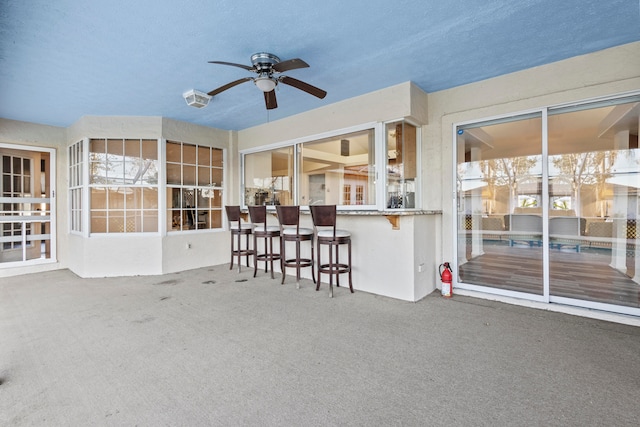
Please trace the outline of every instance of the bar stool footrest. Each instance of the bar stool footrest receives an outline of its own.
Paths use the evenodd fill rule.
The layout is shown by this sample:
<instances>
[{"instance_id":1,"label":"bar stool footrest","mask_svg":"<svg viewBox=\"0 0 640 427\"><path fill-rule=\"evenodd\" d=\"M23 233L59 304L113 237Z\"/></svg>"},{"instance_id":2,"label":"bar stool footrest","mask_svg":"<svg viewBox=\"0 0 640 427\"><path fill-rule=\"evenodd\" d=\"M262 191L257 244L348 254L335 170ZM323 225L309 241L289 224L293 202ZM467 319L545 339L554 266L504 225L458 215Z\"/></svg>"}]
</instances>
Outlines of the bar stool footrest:
<instances>
[{"instance_id":1,"label":"bar stool footrest","mask_svg":"<svg viewBox=\"0 0 640 427\"><path fill-rule=\"evenodd\" d=\"M347 273L351 270L348 264L321 264L319 267L319 271L320 273L329 274L338 274Z\"/></svg>"},{"instance_id":2,"label":"bar stool footrest","mask_svg":"<svg viewBox=\"0 0 640 427\"><path fill-rule=\"evenodd\" d=\"M313 266L313 260L309 259L301 259L297 260L294 258L290 259L285 259L284 262L284 266L287 267L292 267L294 268L298 266L302 267L306 267Z\"/></svg>"}]
</instances>

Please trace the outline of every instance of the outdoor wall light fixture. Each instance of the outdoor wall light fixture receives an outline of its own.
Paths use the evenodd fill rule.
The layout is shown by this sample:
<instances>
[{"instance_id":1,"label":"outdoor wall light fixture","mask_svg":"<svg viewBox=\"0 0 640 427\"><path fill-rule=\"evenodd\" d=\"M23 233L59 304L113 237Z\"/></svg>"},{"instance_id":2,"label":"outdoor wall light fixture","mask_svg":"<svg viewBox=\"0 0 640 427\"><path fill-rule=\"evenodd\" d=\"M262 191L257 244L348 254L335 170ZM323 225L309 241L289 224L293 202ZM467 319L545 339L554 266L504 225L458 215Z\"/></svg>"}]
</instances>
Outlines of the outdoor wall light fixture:
<instances>
[{"instance_id":1,"label":"outdoor wall light fixture","mask_svg":"<svg viewBox=\"0 0 640 427\"><path fill-rule=\"evenodd\" d=\"M207 106L211 98L208 94L192 89L192 90L185 92L183 96L187 104L190 106L198 108L202 108Z\"/></svg>"}]
</instances>

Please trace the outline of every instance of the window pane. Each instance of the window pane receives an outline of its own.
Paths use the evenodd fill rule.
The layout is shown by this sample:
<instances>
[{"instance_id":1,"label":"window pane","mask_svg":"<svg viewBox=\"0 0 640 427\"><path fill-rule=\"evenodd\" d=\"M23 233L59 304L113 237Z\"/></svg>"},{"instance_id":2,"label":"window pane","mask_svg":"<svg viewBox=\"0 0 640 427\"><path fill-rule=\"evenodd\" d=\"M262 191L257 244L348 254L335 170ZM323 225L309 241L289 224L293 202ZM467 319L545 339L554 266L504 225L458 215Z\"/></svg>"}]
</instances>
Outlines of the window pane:
<instances>
[{"instance_id":1,"label":"window pane","mask_svg":"<svg viewBox=\"0 0 640 427\"><path fill-rule=\"evenodd\" d=\"M203 186L207 186L211 183L210 174L210 168L208 167L199 167L197 168L198 172L198 185Z\"/></svg>"},{"instance_id":2,"label":"window pane","mask_svg":"<svg viewBox=\"0 0 640 427\"><path fill-rule=\"evenodd\" d=\"M142 188L138 187L131 187L125 189L127 190L125 193L126 207L127 211L134 209L138 210L142 208Z\"/></svg>"},{"instance_id":3,"label":"window pane","mask_svg":"<svg viewBox=\"0 0 640 427\"><path fill-rule=\"evenodd\" d=\"M141 158L141 144L140 140L136 139L128 139L124 141L124 156L129 158Z\"/></svg>"},{"instance_id":4,"label":"window pane","mask_svg":"<svg viewBox=\"0 0 640 427\"><path fill-rule=\"evenodd\" d=\"M124 193L127 188L123 187L118 188L110 188L107 190L108 194L108 210L119 209L123 209L125 205L124 204Z\"/></svg>"},{"instance_id":5,"label":"window pane","mask_svg":"<svg viewBox=\"0 0 640 427\"><path fill-rule=\"evenodd\" d=\"M157 140L151 139L153 140L142 140L142 158L145 160L158 160L157 151Z\"/></svg>"},{"instance_id":6,"label":"window pane","mask_svg":"<svg viewBox=\"0 0 640 427\"><path fill-rule=\"evenodd\" d=\"M246 205L259 205L272 204L293 205L292 185L293 181L293 147L284 147L279 149L256 153L247 154L245 157L245 201Z\"/></svg>"},{"instance_id":7,"label":"window pane","mask_svg":"<svg viewBox=\"0 0 640 427\"><path fill-rule=\"evenodd\" d=\"M215 168L211 170L212 175L211 182L212 186L217 187L222 187L223 185L223 170L221 169Z\"/></svg>"},{"instance_id":8,"label":"window pane","mask_svg":"<svg viewBox=\"0 0 640 427\"><path fill-rule=\"evenodd\" d=\"M107 181L107 165L106 144L105 140L99 139L92 139L90 142L90 184L105 184Z\"/></svg>"},{"instance_id":9,"label":"window pane","mask_svg":"<svg viewBox=\"0 0 640 427\"><path fill-rule=\"evenodd\" d=\"M124 183L129 184L136 184L140 183L141 177L145 170L145 164L141 158L140 140L125 140L124 171L123 169L124 177Z\"/></svg>"},{"instance_id":10,"label":"window pane","mask_svg":"<svg viewBox=\"0 0 640 427\"><path fill-rule=\"evenodd\" d=\"M97 211L91 210L91 233L107 233L107 218L106 211L99 210Z\"/></svg>"},{"instance_id":11,"label":"window pane","mask_svg":"<svg viewBox=\"0 0 640 427\"><path fill-rule=\"evenodd\" d=\"M196 146L188 144L183 144L183 163L195 165L196 163Z\"/></svg>"},{"instance_id":12,"label":"window pane","mask_svg":"<svg viewBox=\"0 0 640 427\"><path fill-rule=\"evenodd\" d=\"M167 141L166 146L166 152L167 162L181 163L181 144L176 142L171 142Z\"/></svg>"},{"instance_id":13,"label":"window pane","mask_svg":"<svg viewBox=\"0 0 640 427\"><path fill-rule=\"evenodd\" d=\"M91 190L91 210L100 209L106 209L107 203L107 193L106 188L94 187Z\"/></svg>"},{"instance_id":14,"label":"window pane","mask_svg":"<svg viewBox=\"0 0 640 427\"><path fill-rule=\"evenodd\" d=\"M209 166L211 161L210 156L210 148L208 147L200 147L202 146L198 147L198 165L205 166Z\"/></svg>"},{"instance_id":15,"label":"window pane","mask_svg":"<svg viewBox=\"0 0 640 427\"><path fill-rule=\"evenodd\" d=\"M146 210L156 210L157 212L158 206L158 188L144 188L142 194L143 195L142 199L143 201L142 208Z\"/></svg>"},{"instance_id":16,"label":"window pane","mask_svg":"<svg viewBox=\"0 0 640 427\"><path fill-rule=\"evenodd\" d=\"M166 165L167 173L167 184L175 184L180 185L182 176L181 171L181 164L173 164L169 163Z\"/></svg>"},{"instance_id":17,"label":"window pane","mask_svg":"<svg viewBox=\"0 0 640 427\"><path fill-rule=\"evenodd\" d=\"M221 149L212 148L211 153L211 166L219 167L223 167L223 150Z\"/></svg>"},{"instance_id":18,"label":"window pane","mask_svg":"<svg viewBox=\"0 0 640 427\"><path fill-rule=\"evenodd\" d=\"M109 213L107 222L108 226L108 233L125 233L125 218L124 211L120 210L110 210Z\"/></svg>"},{"instance_id":19,"label":"window pane","mask_svg":"<svg viewBox=\"0 0 640 427\"><path fill-rule=\"evenodd\" d=\"M196 185L196 166L188 165L184 164L186 165L183 165L183 185Z\"/></svg>"},{"instance_id":20,"label":"window pane","mask_svg":"<svg viewBox=\"0 0 640 427\"><path fill-rule=\"evenodd\" d=\"M215 211L211 211L211 215L210 224L211 228L221 228L222 226L222 212L221 210L217 210Z\"/></svg>"},{"instance_id":21,"label":"window pane","mask_svg":"<svg viewBox=\"0 0 640 427\"><path fill-rule=\"evenodd\" d=\"M415 208L416 181L417 171L417 131L416 127L403 121L387 124L386 129L387 153L388 164L387 165L387 208Z\"/></svg>"},{"instance_id":22,"label":"window pane","mask_svg":"<svg viewBox=\"0 0 640 427\"><path fill-rule=\"evenodd\" d=\"M638 283L640 276L640 238L637 221L640 211L640 154L637 131L640 115L637 102L573 111L555 111L549 115L549 157L548 161L550 206L548 223L549 235L549 286L551 295L639 308ZM589 271L589 280L571 276L583 271Z\"/></svg>"},{"instance_id":23,"label":"window pane","mask_svg":"<svg viewBox=\"0 0 640 427\"><path fill-rule=\"evenodd\" d=\"M22 159L18 157L14 157L13 160L13 169L12 173L15 175L23 174L22 173Z\"/></svg>"},{"instance_id":24,"label":"window pane","mask_svg":"<svg viewBox=\"0 0 640 427\"><path fill-rule=\"evenodd\" d=\"M158 232L158 215L157 211L143 211L143 232Z\"/></svg>"},{"instance_id":25,"label":"window pane","mask_svg":"<svg viewBox=\"0 0 640 427\"><path fill-rule=\"evenodd\" d=\"M543 295L543 248L541 199L542 195L542 119L540 113L527 116L519 117L500 123L461 128L457 129L457 154L458 276L461 282L539 295ZM506 266L513 272L508 279L495 274L496 266Z\"/></svg>"},{"instance_id":26,"label":"window pane","mask_svg":"<svg viewBox=\"0 0 640 427\"><path fill-rule=\"evenodd\" d=\"M375 205L375 184L374 175L375 165L374 130L366 130L302 144L301 174L300 187L300 205L327 204L344 205ZM345 194L347 188L355 193Z\"/></svg>"}]
</instances>

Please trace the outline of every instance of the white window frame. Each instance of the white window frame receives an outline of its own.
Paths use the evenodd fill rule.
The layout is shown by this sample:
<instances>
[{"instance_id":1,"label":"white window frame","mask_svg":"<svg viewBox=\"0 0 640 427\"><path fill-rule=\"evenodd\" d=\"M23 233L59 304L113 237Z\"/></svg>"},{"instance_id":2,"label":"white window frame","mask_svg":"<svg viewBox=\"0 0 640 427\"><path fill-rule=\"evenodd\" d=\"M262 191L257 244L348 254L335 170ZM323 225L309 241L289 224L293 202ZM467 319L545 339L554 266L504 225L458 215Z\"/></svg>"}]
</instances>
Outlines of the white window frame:
<instances>
[{"instance_id":1,"label":"white window frame","mask_svg":"<svg viewBox=\"0 0 640 427\"><path fill-rule=\"evenodd\" d=\"M421 183L421 160L422 130L421 126L412 121L405 118L400 118L383 122L369 122L353 126L301 137L272 144L265 145L239 151L241 177L240 181L239 198L242 208L247 209L244 195L246 186L245 177L245 155L274 150L280 148L294 146L294 182L292 188L292 198L297 205L299 201L299 185L298 172L300 157L300 148L302 144L356 132L368 130L373 130L374 136L374 160L375 204L361 205L338 205L337 210L366 210L389 211L386 207L386 184L387 180L386 163L387 163L385 129L387 123L402 121L416 127L416 155L419 167L417 167L415 208L405 209L393 209L392 212L407 210L419 210L421 205ZM300 208L308 211L308 206L304 205Z\"/></svg>"}]
</instances>

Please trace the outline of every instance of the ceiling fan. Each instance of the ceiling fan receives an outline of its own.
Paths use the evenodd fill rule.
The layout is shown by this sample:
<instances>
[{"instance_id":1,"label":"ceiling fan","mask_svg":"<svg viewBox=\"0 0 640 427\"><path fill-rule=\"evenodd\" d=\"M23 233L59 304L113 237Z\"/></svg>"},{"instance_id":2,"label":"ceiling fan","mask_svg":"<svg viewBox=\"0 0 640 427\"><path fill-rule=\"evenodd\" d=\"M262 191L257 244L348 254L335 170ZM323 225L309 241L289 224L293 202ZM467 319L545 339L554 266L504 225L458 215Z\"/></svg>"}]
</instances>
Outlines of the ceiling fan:
<instances>
[{"instance_id":1,"label":"ceiling fan","mask_svg":"<svg viewBox=\"0 0 640 427\"><path fill-rule=\"evenodd\" d=\"M306 68L310 65L298 58L282 61L276 56L269 53L262 52L251 55L252 66L234 63L219 61L209 61L209 63L226 65L238 67L257 74L257 77L246 77L231 82L209 92L208 95L212 97L228 89L245 82L252 81L264 94L265 104L267 109L273 109L277 108L277 104L275 88L279 82L296 88L322 99L326 96L327 92L309 84L291 77L280 75L280 73L300 68Z\"/></svg>"}]
</instances>

